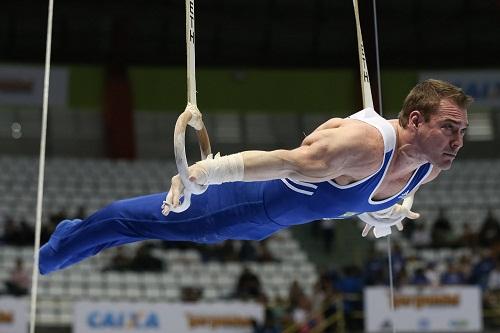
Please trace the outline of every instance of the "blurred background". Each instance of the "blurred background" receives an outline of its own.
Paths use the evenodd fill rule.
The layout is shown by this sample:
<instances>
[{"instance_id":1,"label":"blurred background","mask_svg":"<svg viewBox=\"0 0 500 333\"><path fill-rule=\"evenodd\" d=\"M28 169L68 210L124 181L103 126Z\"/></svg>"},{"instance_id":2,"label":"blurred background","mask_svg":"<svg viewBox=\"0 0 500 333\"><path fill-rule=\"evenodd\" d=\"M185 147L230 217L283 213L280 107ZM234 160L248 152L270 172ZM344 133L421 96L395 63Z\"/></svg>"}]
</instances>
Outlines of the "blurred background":
<instances>
[{"instance_id":1,"label":"blurred background","mask_svg":"<svg viewBox=\"0 0 500 333\"><path fill-rule=\"evenodd\" d=\"M429 78L443 78L463 88L477 100L469 112L470 125L465 144L453 168L419 191L414 207L423 217L392 236L392 263L401 304L416 302L426 294L429 311L452 304L464 312L452 317L439 330L421 305L405 319L415 324L400 331L496 332L500 323L500 0L378 0L377 7L381 75L382 107L376 106L387 118L396 116L408 91L419 81ZM55 1L42 238L42 245L60 220L70 217L82 218L116 199L167 190L170 177L176 173L173 157L173 127L186 104L185 3L179 0L117 1ZM40 332L86 332L84 328L75 328L74 304L83 300L91 305L104 301L132 304L232 304L236 301L251 302L261 308L261 315L226 328L226 332L392 332L390 318L370 302L370 291L382 290L380 303L388 303L385 290L375 286L388 286L387 241L361 238L361 222L355 220L319 221L280 232L264 242L229 242L213 245L152 241L109 250L64 271L41 277L39 288L38 327ZM215 151L227 154L246 149L295 148L307 134L327 118L348 116L362 108L357 47L353 7L350 0L196 0L197 99ZM9 314L30 290L40 133L47 12L46 1L20 0L2 2L0 17L0 289L0 314ZM374 10L372 1L360 1L362 30L375 101L379 105L375 50ZM97 329L126 330L124 320L102 320ZM197 139L190 133L186 147L191 161L198 159ZM8 315L0 315L0 332L12 332ZM137 319L128 331L139 330L144 323ZM473 319L463 319L465 313L477 314ZM382 318L380 323L371 322L373 317ZM188 332L202 329L194 324Z\"/></svg>"}]
</instances>

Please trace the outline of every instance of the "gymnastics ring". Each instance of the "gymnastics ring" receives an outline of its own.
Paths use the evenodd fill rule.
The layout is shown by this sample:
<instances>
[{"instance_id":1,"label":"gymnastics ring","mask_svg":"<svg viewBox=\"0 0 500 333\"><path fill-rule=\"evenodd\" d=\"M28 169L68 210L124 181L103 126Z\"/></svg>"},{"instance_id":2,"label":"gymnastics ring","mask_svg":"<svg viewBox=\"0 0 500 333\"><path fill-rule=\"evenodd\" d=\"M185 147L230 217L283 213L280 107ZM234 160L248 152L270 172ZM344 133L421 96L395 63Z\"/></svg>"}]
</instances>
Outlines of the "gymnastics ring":
<instances>
[{"instance_id":1,"label":"gymnastics ring","mask_svg":"<svg viewBox=\"0 0 500 333\"><path fill-rule=\"evenodd\" d=\"M185 188L182 203L177 207L171 209L172 212L178 213L186 210L190 206L191 194L201 194L207 189L208 185L203 185L195 184L189 181L188 166L185 147L185 134L188 124L196 130L202 160L206 159L211 153L211 147L208 133L202 119L202 116L196 105L189 103L188 104L185 110L177 119L174 132L174 148L175 160L179 176Z\"/></svg>"}]
</instances>

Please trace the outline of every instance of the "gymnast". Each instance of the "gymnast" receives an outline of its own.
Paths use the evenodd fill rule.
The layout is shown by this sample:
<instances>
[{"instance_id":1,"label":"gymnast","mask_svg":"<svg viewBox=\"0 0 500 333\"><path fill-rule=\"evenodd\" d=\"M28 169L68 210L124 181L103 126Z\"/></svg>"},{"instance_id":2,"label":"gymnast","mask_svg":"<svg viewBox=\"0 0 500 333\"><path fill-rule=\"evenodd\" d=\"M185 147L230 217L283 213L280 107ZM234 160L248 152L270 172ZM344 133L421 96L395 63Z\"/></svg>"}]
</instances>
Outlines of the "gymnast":
<instances>
[{"instance_id":1,"label":"gymnast","mask_svg":"<svg viewBox=\"0 0 500 333\"><path fill-rule=\"evenodd\" d=\"M245 240L261 240L286 227L325 218L344 218L357 215L366 225L362 233L365 237L372 228L376 238L391 234L391 225L401 230L403 218L417 219L419 214L411 211L413 197L419 186L436 178L441 171L449 169L463 143L463 138L468 125L467 109L473 100L460 89L444 81L430 79L416 85L407 96L397 119L386 120L371 108L367 108L344 119L332 118L321 125L304 139L300 147L290 150L260 151L248 151L221 157L208 158L189 167L189 182L208 186L205 192L194 195L188 210L176 212L184 193L184 186L177 174L172 178L170 191L117 201L83 220L64 220L57 227L49 240L40 250L39 269L42 275L65 268L110 247L132 242L150 239L212 243L228 239Z\"/></svg>"}]
</instances>

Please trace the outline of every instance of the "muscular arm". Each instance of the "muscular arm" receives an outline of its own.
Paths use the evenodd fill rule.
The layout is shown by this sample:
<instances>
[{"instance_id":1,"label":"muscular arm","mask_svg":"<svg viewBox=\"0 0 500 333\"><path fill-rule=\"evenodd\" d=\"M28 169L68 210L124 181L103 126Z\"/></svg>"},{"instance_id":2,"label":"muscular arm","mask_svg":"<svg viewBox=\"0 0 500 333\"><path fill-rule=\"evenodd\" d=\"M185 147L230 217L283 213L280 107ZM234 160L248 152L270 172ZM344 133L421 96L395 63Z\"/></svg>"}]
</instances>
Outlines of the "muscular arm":
<instances>
[{"instance_id":1,"label":"muscular arm","mask_svg":"<svg viewBox=\"0 0 500 333\"><path fill-rule=\"evenodd\" d=\"M291 178L304 181L321 181L333 178L343 173L343 166L346 162L346 158L340 149L334 146L330 147L318 142L312 145L304 145L292 150L258 151L246 151L242 153L244 164L244 181L258 181L285 178ZM329 158L331 154L337 155L333 159Z\"/></svg>"},{"instance_id":2,"label":"muscular arm","mask_svg":"<svg viewBox=\"0 0 500 333\"><path fill-rule=\"evenodd\" d=\"M246 151L242 153L244 164L244 181L258 181L285 178L291 178L304 181L321 181L333 178L342 173L345 157L343 157L341 152L337 152L336 159L330 160L327 156L334 152L334 149L327 147L320 147L320 143L313 146L302 146L293 150L257 151Z\"/></svg>"},{"instance_id":3,"label":"muscular arm","mask_svg":"<svg viewBox=\"0 0 500 333\"><path fill-rule=\"evenodd\" d=\"M332 118L322 124L314 130L314 132L326 129L337 128L341 126L345 121L345 119L341 118Z\"/></svg>"},{"instance_id":4,"label":"muscular arm","mask_svg":"<svg viewBox=\"0 0 500 333\"><path fill-rule=\"evenodd\" d=\"M351 175L361 173L371 174L378 167L382 157L382 150L378 151L366 143L366 127L357 125L355 126L341 126L333 128L321 127L304 139L301 146L292 150L277 150L268 152L258 151L246 151L242 153L244 164L244 181L256 181L283 178L290 178L303 181L318 182L335 178L342 175ZM378 132L372 132L371 135L378 135ZM378 137L373 140L375 145Z\"/></svg>"}]
</instances>

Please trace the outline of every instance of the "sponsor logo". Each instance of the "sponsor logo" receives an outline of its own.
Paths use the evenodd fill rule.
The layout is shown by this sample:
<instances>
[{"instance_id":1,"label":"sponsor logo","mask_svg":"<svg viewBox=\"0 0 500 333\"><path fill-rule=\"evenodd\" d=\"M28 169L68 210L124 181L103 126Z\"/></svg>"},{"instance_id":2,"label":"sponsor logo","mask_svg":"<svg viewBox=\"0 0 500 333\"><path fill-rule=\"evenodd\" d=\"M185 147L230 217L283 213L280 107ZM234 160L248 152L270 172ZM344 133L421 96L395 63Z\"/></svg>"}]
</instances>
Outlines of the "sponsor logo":
<instances>
[{"instance_id":1,"label":"sponsor logo","mask_svg":"<svg viewBox=\"0 0 500 333\"><path fill-rule=\"evenodd\" d=\"M0 310L0 325L5 324L12 324L14 321L14 314L10 311L6 311Z\"/></svg>"},{"instance_id":2,"label":"sponsor logo","mask_svg":"<svg viewBox=\"0 0 500 333\"><path fill-rule=\"evenodd\" d=\"M406 190L406 191L399 195L398 198L398 199L402 199L407 198L405 197L409 194L409 190Z\"/></svg>"},{"instance_id":3,"label":"sponsor logo","mask_svg":"<svg viewBox=\"0 0 500 333\"><path fill-rule=\"evenodd\" d=\"M87 320L88 326L94 329L119 329L123 330L130 329L146 329L144 330L153 329L158 329L160 325L159 317L157 313L144 311L94 311L89 313Z\"/></svg>"},{"instance_id":4,"label":"sponsor logo","mask_svg":"<svg viewBox=\"0 0 500 333\"><path fill-rule=\"evenodd\" d=\"M402 308L414 308L418 309L425 308L429 308L438 306L441 307L447 307L454 308L460 306L460 295L458 294L427 295L401 295L395 295L394 300L394 305L395 309Z\"/></svg>"},{"instance_id":5,"label":"sponsor logo","mask_svg":"<svg viewBox=\"0 0 500 333\"><path fill-rule=\"evenodd\" d=\"M449 327L455 329L465 329L469 327L469 322L465 319L451 319L449 322Z\"/></svg>"},{"instance_id":6,"label":"sponsor logo","mask_svg":"<svg viewBox=\"0 0 500 333\"><path fill-rule=\"evenodd\" d=\"M417 322L417 326L420 331L426 331L430 330L431 326L431 323L429 319L427 318L420 318Z\"/></svg>"},{"instance_id":7,"label":"sponsor logo","mask_svg":"<svg viewBox=\"0 0 500 333\"><path fill-rule=\"evenodd\" d=\"M208 327L213 330L219 328L223 328L227 329L232 327L237 328L246 328L252 326L252 319L245 316L227 315L226 316L220 315L203 315L187 314L187 318L189 327L193 329L203 327Z\"/></svg>"},{"instance_id":8,"label":"sponsor logo","mask_svg":"<svg viewBox=\"0 0 500 333\"><path fill-rule=\"evenodd\" d=\"M392 330L393 324L391 319L387 318L383 320L380 326L380 331L387 331Z\"/></svg>"},{"instance_id":9,"label":"sponsor logo","mask_svg":"<svg viewBox=\"0 0 500 333\"><path fill-rule=\"evenodd\" d=\"M0 80L0 93L13 94L15 94L32 93L34 85L33 81L18 79L5 79L7 78Z\"/></svg>"}]
</instances>

